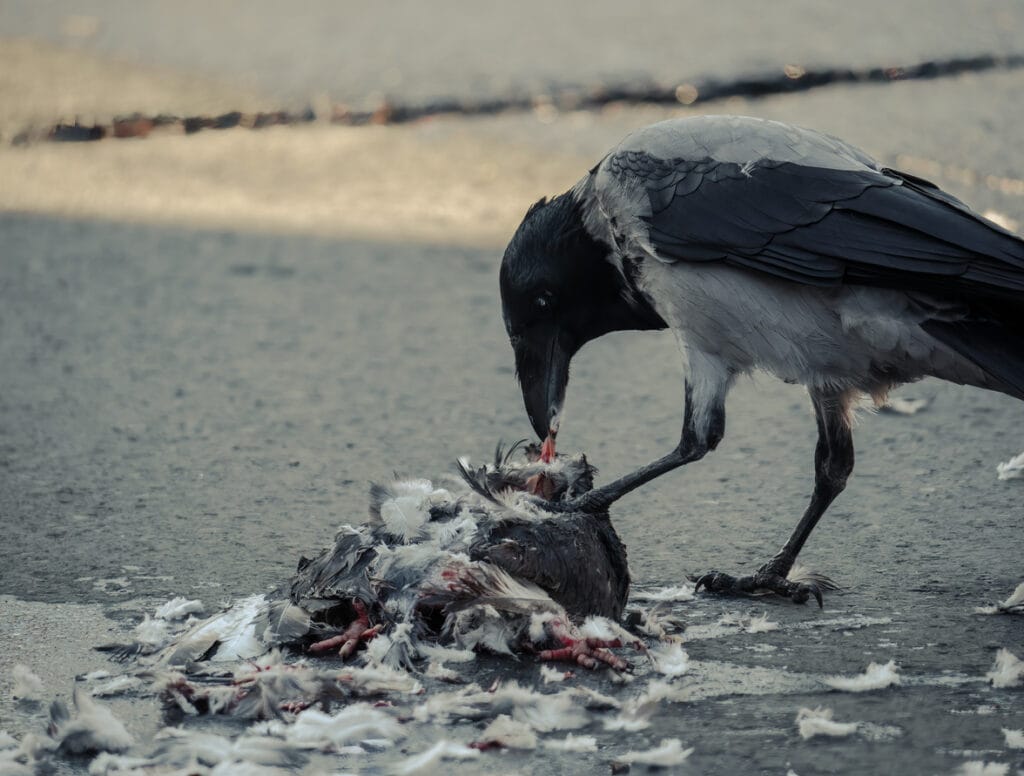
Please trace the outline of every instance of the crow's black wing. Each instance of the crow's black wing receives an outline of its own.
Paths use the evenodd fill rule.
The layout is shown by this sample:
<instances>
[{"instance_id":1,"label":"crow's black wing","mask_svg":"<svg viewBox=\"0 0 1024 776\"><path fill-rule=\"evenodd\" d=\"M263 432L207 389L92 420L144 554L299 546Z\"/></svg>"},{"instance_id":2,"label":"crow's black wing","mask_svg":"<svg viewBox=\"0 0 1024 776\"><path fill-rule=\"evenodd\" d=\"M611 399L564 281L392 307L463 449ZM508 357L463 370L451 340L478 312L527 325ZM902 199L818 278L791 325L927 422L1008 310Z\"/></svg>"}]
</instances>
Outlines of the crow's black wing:
<instances>
[{"instance_id":1,"label":"crow's black wing","mask_svg":"<svg viewBox=\"0 0 1024 776\"><path fill-rule=\"evenodd\" d=\"M661 261L722 262L804 284L827 287L850 283L920 291L951 292L977 298L1021 300L1024 289L1024 240L986 220L926 180L880 167L860 152L831 137L775 123L714 117L657 125L634 136L604 159L596 171L599 200L613 222L642 225L649 245Z\"/></svg>"}]
</instances>

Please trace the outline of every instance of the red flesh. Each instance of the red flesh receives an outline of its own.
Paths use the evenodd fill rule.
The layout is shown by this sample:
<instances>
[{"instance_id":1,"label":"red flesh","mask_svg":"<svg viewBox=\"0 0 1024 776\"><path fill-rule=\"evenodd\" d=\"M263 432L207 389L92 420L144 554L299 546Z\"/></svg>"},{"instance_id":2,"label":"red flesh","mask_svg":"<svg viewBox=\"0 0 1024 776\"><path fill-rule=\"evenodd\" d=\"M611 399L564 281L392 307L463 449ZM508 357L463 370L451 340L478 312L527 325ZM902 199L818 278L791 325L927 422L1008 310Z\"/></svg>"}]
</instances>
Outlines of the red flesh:
<instances>
[{"instance_id":1,"label":"red flesh","mask_svg":"<svg viewBox=\"0 0 1024 776\"><path fill-rule=\"evenodd\" d=\"M552 462L555 458L555 437L553 433L549 432L543 443L541 448L540 459L541 462L547 464Z\"/></svg>"}]
</instances>

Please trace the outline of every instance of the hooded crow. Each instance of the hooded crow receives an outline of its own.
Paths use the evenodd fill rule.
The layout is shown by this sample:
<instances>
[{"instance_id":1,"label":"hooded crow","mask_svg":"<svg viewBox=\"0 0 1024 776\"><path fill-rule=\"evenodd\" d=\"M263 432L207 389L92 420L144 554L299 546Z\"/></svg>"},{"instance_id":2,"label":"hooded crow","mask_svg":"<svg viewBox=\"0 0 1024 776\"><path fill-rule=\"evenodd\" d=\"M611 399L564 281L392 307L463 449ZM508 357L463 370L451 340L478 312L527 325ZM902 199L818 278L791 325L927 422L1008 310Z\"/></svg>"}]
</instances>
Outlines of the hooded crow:
<instances>
[{"instance_id":1,"label":"hooded crow","mask_svg":"<svg viewBox=\"0 0 1024 776\"><path fill-rule=\"evenodd\" d=\"M843 489L855 463L850 416L863 393L880 403L892 387L928 376L994 390L1024 399L1024 240L983 218L929 181L884 167L850 144L821 133L759 118L704 116L660 122L632 133L565 194L532 205L506 248L499 275L503 312L527 412L537 434L552 448L566 389L570 358L588 341L614 330L673 329L685 366L685 412L680 443L665 456L616 481L551 508L593 511L664 473L700 459L716 447L725 432L725 397L738 375L761 369L808 388L818 424L814 491L809 505L784 548L752 575L738 578L714 571L699 578L697 586L715 592L773 591L803 603L811 594L821 603L820 587L785 579L820 516Z\"/></svg>"}]
</instances>

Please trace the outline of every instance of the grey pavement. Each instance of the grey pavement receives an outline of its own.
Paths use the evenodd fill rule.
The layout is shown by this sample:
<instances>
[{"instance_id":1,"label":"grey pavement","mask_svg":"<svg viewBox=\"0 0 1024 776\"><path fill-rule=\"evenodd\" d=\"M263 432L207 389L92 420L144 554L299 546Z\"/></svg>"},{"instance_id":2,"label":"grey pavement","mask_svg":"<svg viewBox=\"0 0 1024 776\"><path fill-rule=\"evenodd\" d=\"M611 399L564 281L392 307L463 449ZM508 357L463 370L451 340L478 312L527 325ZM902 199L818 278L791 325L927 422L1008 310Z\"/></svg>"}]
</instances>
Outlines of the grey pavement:
<instances>
[{"instance_id":1,"label":"grey pavement","mask_svg":"<svg viewBox=\"0 0 1024 776\"><path fill-rule=\"evenodd\" d=\"M753 0L709 4L706 0L564 3L530 0L514 3L404 0L373 4L320 0L291 4L262 0L182 0L178 2L99 0L79 3L3 0L0 4L0 30L5 37L26 36L98 52L118 59L231 81L282 99L302 101L321 95L358 104L385 96L412 101L441 96L486 97L562 84L619 83L645 78L668 83L703 76L728 78L787 65L892 66L933 59L982 54L1020 53L1024 32L1024 7L1013 0L954 2L865 0L851 4L795 0L767 4Z\"/></svg>"},{"instance_id":2,"label":"grey pavement","mask_svg":"<svg viewBox=\"0 0 1024 776\"><path fill-rule=\"evenodd\" d=\"M502 242L527 202L567 184L626 130L685 109L617 108L593 114L525 114L382 129L303 128L0 150L4 211L0 216L0 700L0 729L41 732L46 709L10 702L9 666L24 661L66 699L74 674L109 665L90 648L120 634L159 602L180 594L213 604L278 585L301 556L326 544L339 524L363 519L368 483L400 472L429 478L449 472L460 454L483 459L498 440L530 435L500 318L496 276ZM863 413L855 433L859 461L850 485L810 539L803 560L844 585L820 610L779 601L701 599L674 608L690 629L692 702L663 706L649 729L630 734L594 731L603 749L587 755L494 754L484 767L538 773L605 773L616 755L672 736L696 749L683 773L953 773L972 760L1023 768L1022 753L1006 748L1000 728L1024 728L1021 689L994 689L982 679L1000 646L1024 653L1022 618L979 616L973 609L1004 597L1021 581L1021 483L996 481L995 464L1024 450L1024 406L1000 395L927 381L899 392L932 400L917 416ZM1024 16L1018 3L717 4L553 6L539 25L539 5L497 6L470 19L453 4L397 4L360 15L344 4L309 3L300 17L269 3L0 3L0 31L80 47L91 57L122 57L221 84L237 82L279 100L304 99L320 90L353 101L380 90L410 97L498 92L541 83L744 72L789 61L864 64L1017 50ZM729 399L727 437L715 454L622 500L613 513L638 586L676 585L688 572L750 570L783 542L810 492L814 423L803 389L760 376L741 382ZM885 86L851 86L713 105L713 110L766 115L832 131L1012 222L1024 223L1023 76L1018 70ZM587 346L576 359L560 443L586 452L607 480L667 451L677 440L682 396L676 345L664 332L611 335ZM902 667L904 685L864 696L824 692L817 678L893 659ZM853 738L801 740L793 721L800 706L820 706L870 726ZM331 188L396 221L337 217L293 192ZM161 721L151 698L114 701L140 737L151 735ZM780 628L751 635L715 625L724 617L763 614ZM536 667L528 662L484 666L480 677L536 682ZM467 240L465 218L433 232L414 226L452 210L487 223ZM58 189L68 179L98 206L68 206ZM628 693L600 674L579 679L605 692ZM477 730L466 724L442 733L469 741ZM436 208L408 207L423 187ZM390 768L386 754L359 767Z\"/></svg>"}]
</instances>

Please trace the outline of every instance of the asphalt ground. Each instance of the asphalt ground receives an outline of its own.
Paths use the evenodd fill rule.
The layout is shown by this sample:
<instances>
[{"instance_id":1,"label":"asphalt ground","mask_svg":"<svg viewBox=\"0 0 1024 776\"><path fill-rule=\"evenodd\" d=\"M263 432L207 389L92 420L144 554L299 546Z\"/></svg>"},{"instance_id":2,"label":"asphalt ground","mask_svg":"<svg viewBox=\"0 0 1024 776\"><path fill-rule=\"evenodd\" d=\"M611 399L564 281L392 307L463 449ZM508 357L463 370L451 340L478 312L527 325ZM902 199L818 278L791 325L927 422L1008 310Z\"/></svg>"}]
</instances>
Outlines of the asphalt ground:
<instances>
[{"instance_id":1,"label":"asphalt ground","mask_svg":"<svg viewBox=\"0 0 1024 776\"><path fill-rule=\"evenodd\" d=\"M154 605L175 595L201 597L210 605L275 586L291 572L300 554L325 545L339 524L363 519L368 483L399 472L426 477L446 473L457 456L485 457L496 442L530 435L499 314L496 275L502 244L531 200L564 189L628 129L689 110L614 106L595 113L534 113L361 129L323 126L0 148L0 511L6 535L0 547L0 666L28 663L57 695L68 697L72 675L106 665L90 648L127 628ZM1005 597L1021 579L1019 483L996 481L995 464L1024 450L1022 405L999 395L926 381L900 392L932 400L917 416L863 414L856 431L858 469L805 548L804 561L843 584L821 610L782 602L703 599L677 608L696 636L685 645L692 659L710 667L689 679L702 700L667 706L643 733L605 737L596 756L508 755L500 762L511 771L582 772L605 769L614 752L673 736L696 748L684 773L950 773L969 760L1024 765L999 732L1024 726L1020 689L992 689L982 680L1000 646L1022 653L1021 619L978 616L973 608ZM711 568L750 571L784 541L810 493L814 424L804 391L763 376L741 381L729 399L727 437L715 454L624 499L613 514L638 585L668 585ZM710 104L705 110L769 116L838 133L889 163L927 177L1011 224L1024 222L1023 74L995 72L942 80L828 88L804 94ZM614 334L588 345L575 360L561 446L585 451L607 480L667 451L676 441L681 413L680 367L670 335ZM962 21L907 6L904 26L878 25L875 38L847 29L829 53L868 63L879 51L937 56L977 44L1010 47L1015 5L974 4ZM152 43L134 88L188 105L192 93L230 108L235 72L218 60L195 57L189 69ZM55 84L88 61L99 86L119 70L91 47L129 58L127 32L97 4L104 43L71 50L47 77ZM903 668L904 686L866 695L826 695L806 677L860 671L891 658ZM831 705L838 718L897 728L887 736L803 741L795 731L796 710ZM698 635L724 615L765 613L781 627L771 633ZM0 728L41 731L43 710L12 704L0 669ZM30 116L60 117L58 103L31 80L45 69L24 67L14 86L39 98ZM141 735L159 723L150 699L118 701ZM21 42L13 56L23 65L52 59L50 44ZM300 91L267 75L261 99L296 97ZM13 17L44 25L46 15L7 4L4 32ZM716 69L747 68L747 51L716 65ZM572 80L593 74L564 68L545 71ZM508 674L530 682L533 667L517 666ZM179 37L206 52L200 32ZM841 29L815 25L823 38Z\"/></svg>"}]
</instances>

